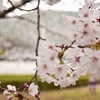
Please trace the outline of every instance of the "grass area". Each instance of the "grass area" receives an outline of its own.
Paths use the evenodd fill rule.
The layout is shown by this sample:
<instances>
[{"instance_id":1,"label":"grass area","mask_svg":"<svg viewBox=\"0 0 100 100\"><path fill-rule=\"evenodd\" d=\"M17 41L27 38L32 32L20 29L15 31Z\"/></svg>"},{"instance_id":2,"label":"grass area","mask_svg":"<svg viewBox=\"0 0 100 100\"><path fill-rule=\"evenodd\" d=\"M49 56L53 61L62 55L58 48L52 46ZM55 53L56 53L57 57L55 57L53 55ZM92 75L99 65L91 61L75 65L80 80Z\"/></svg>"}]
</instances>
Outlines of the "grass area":
<instances>
[{"instance_id":1,"label":"grass area","mask_svg":"<svg viewBox=\"0 0 100 100\"><path fill-rule=\"evenodd\" d=\"M17 87L19 87L30 80L32 77L32 75L0 75L0 81L2 82L1 86L4 87L5 87L9 84L14 85ZM58 86L59 87L54 86L54 84L53 83L49 84L45 82L42 83L40 79L39 78L38 84L39 82L39 86L41 90L52 90L61 88ZM77 80L77 84L73 87L86 86L88 83L88 76L83 76L85 77L80 77L78 81ZM74 86L69 86L72 87Z\"/></svg>"},{"instance_id":2,"label":"grass area","mask_svg":"<svg viewBox=\"0 0 100 100\"><path fill-rule=\"evenodd\" d=\"M8 83L9 84L16 85L18 88L21 84L22 85L27 82L32 78L32 75L0 75L0 81L2 82L1 86L6 87ZM1 100L1 99L0 98L0 100Z\"/></svg>"},{"instance_id":3,"label":"grass area","mask_svg":"<svg viewBox=\"0 0 100 100\"><path fill-rule=\"evenodd\" d=\"M44 92L46 91L41 91L41 100L100 100L100 85L97 85L97 93L95 94L91 94L89 91L89 90L88 86L84 87L75 88L71 88L59 90L48 91ZM0 98L0 100L6 100L6 96L5 98L1 93ZM32 97L30 97L30 100L37 100Z\"/></svg>"},{"instance_id":4,"label":"grass area","mask_svg":"<svg viewBox=\"0 0 100 100\"><path fill-rule=\"evenodd\" d=\"M92 95L92 94L89 93L89 91L88 87L81 87L71 88L73 87L69 88L60 90L58 89L60 88L56 88L59 90L52 90L52 89L56 89L53 85L53 84L48 85L47 83L42 83L39 79L39 85L41 89L42 90L49 90L51 89L51 91L42 91L41 93L41 100L100 100L100 92L99 87L100 89L100 85L97 86L97 93ZM32 76L33 75L0 75L0 82L1 80L3 84L2 85L6 87L7 83L8 84L16 85L17 87L30 80ZM86 77L81 77L77 83L76 87L77 86L83 86L88 84L88 76L84 76ZM1 94L0 96L0 100L6 100L6 97ZM29 100L35 100L37 100L33 98L33 97Z\"/></svg>"},{"instance_id":5,"label":"grass area","mask_svg":"<svg viewBox=\"0 0 100 100\"><path fill-rule=\"evenodd\" d=\"M91 94L89 91L88 85L87 87L74 88L68 89L59 90L58 92L58 90L52 91L42 92L41 95L41 100L100 100L100 85L98 85L97 88L97 93L95 94Z\"/></svg>"}]
</instances>

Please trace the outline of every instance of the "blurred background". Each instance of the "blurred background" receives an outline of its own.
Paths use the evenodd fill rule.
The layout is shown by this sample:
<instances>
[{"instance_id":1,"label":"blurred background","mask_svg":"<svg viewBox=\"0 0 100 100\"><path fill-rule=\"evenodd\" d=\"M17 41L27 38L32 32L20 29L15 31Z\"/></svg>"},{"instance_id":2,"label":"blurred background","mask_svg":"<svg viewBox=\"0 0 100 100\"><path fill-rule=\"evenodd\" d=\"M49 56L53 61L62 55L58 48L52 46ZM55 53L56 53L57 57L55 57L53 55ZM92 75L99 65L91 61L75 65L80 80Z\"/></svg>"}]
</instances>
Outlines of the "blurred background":
<instances>
[{"instance_id":1,"label":"blurred background","mask_svg":"<svg viewBox=\"0 0 100 100\"><path fill-rule=\"evenodd\" d=\"M34 74L33 69L35 66L34 62L35 56L35 51L37 35L37 15L35 11L29 13L21 11L17 9L14 10L14 11L8 14L8 16L11 18L6 18L0 19L0 67L0 74ZM53 40L54 41L58 44L66 43L70 43L65 34L67 33L66 30L66 26L64 20L65 22L64 16L68 15L73 16L78 16L76 11L78 11L78 9L77 5L79 5L83 2L80 2L80 0L77 0L76 2L73 0L70 1L62 0L62 2L54 5L55 6L50 6L41 1L41 5L40 7L41 11L41 31L42 37L46 38L45 37L45 36L49 38L49 40ZM35 0L34 2L26 4L23 8L28 9L35 7L37 2ZM5 2L3 4L4 6L5 4L6 8L2 7L1 9L6 9L10 7L11 6L9 3ZM32 3L33 4L35 5L32 6ZM6 1L8 0L4 0ZM2 2L0 3L2 4ZM70 3L70 7L69 5ZM19 17L16 17L17 16Z\"/></svg>"},{"instance_id":2,"label":"blurred background","mask_svg":"<svg viewBox=\"0 0 100 100\"><path fill-rule=\"evenodd\" d=\"M17 9L15 9L15 10L7 15L10 18L1 18L0 21L0 80L1 80L3 84L0 84L5 87L6 87L7 84L12 84L17 86L18 87L22 84L30 80L33 74L34 74L35 62L35 51L37 36L37 15L35 11L27 13L28 12L23 11L23 12ZM68 16L66 15L78 17L78 9L84 4L84 0L62 0L62 2L54 5L50 6L41 2L40 8L41 10L41 15L40 13L41 19L41 33L43 38L47 38L52 41L52 40L56 42L56 44L68 43L69 44L70 42L66 36L65 34L67 34L64 16ZM59 87L54 87L54 85L53 84L41 83L40 78L39 81L39 85L41 90L46 91L48 90L48 94L51 95L51 99L44 91L42 94L42 100L90 100L99 100L100 90L98 89L97 90L98 94L92 95L89 91L88 87L83 87L84 86L88 86L89 80L89 76L85 76L80 78L77 82L76 86L70 86L69 88L62 90L58 92ZM2 5L2 0L0 0L0 11L5 10L3 9L7 9L12 6L11 5L7 3L7 0L3 0L3 4ZM34 7L35 7L37 3L36 0L33 1L35 2L28 3L25 5L21 8L30 9ZM0 95L1 100L6 100L1 96ZM50 93L49 90L54 90ZM80 87L82 88L73 88L75 87ZM100 88L99 84L98 88ZM38 51L41 52L41 51L42 50ZM59 96L57 95L60 94Z\"/></svg>"}]
</instances>

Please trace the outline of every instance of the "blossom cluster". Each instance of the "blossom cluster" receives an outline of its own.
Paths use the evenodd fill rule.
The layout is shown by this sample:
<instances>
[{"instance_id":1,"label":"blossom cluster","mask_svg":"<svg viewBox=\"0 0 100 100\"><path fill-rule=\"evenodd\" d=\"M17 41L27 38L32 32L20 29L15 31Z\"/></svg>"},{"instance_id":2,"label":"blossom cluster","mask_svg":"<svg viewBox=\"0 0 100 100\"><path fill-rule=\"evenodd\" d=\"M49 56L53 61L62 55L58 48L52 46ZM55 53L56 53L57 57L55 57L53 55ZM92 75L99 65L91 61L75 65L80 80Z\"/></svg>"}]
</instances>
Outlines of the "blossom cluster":
<instances>
[{"instance_id":1,"label":"blossom cluster","mask_svg":"<svg viewBox=\"0 0 100 100\"><path fill-rule=\"evenodd\" d=\"M95 0L83 0L85 1L85 5L81 8L80 8L78 12L79 18L68 16L65 17L66 27L67 32L66 35L72 42L71 45L66 45L58 46L53 43L47 42L43 45L46 45L43 47L45 51L45 53L42 53L40 57L37 58L38 65L37 70L38 70L38 74L44 83L44 81L45 81L49 83L54 82L54 83L57 87L59 84L61 88L71 85L75 85L76 83L76 82L81 75L85 75L87 74L91 75L91 74L98 79L100 78L100 3L95 3ZM68 61L70 62L67 62Z\"/></svg>"},{"instance_id":2,"label":"blossom cluster","mask_svg":"<svg viewBox=\"0 0 100 100\"><path fill-rule=\"evenodd\" d=\"M7 100L14 100L12 99L16 100L14 99L19 100L24 100L22 99L26 100L30 100L27 98L27 93L25 96L25 92L24 94L25 90L28 90L28 93L33 96L35 97L36 96L37 98L38 94L38 86L33 83L32 82L29 86L26 82L24 85L24 90L21 94L21 92L17 91L16 87L11 85L7 85L7 89L3 92L5 96L6 95L7 96Z\"/></svg>"},{"instance_id":3,"label":"blossom cluster","mask_svg":"<svg viewBox=\"0 0 100 100\"><path fill-rule=\"evenodd\" d=\"M44 41L44 42L41 46L40 44L40 49L44 50L42 53L40 52L38 57L36 57L37 61L36 73L38 72L39 77L41 78L42 82L52 83L53 82L55 86L61 85L59 86L62 88L63 88L70 85L74 85L77 83L76 82L81 75L85 75L88 74L93 76L97 79L100 79L100 3L95 3L96 0L83 0L85 1L85 3L82 8L79 9L78 13L79 17L66 16L65 18L66 28L67 31L66 36L71 40L71 44L70 45L64 44L60 45L60 46L55 44L54 42L50 42L49 40ZM23 92L19 92L16 88L15 86L7 85L7 89L4 91L4 95L6 95L8 100L17 99L21 100L24 99L29 100L27 97L27 96L28 95L23 93L27 91L30 95L37 97L35 98L39 98L39 90L37 85L33 83L29 84L27 83L22 87L24 88ZM46 3L50 5L56 4L56 3L62 1L60 0L45 0Z\"/></svg>"}]
</instances>

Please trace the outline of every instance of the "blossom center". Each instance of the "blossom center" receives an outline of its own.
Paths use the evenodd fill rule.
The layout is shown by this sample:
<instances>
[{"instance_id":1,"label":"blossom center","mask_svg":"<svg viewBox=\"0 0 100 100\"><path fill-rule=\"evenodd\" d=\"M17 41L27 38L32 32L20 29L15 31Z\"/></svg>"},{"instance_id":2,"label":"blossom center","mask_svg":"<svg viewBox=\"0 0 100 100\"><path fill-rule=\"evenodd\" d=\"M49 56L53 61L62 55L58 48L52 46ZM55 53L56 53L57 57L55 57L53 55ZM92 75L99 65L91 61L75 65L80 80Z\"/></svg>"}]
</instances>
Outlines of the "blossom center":
<instances>
[{"instance_id":1,"label":"blossom center","mask_svg":"<svg viewBox=\"0 0 100 100\"><path fill-rule=\"evenodd\" d=\"M73 19L72 24L75 25L76 23L75 19L74 21Z\"/></svg>"},{"instance_id":2,"label":"blossom center","mask_svg":"<svg viewBox=\"0 0 100 100\"><path fill-rule=\"evenodd\" d=\"M51 45L47 47L49 48L47 49L49 49L53 50L53 46Z\"/></svg>"},{"instance_id":3,"label":"blossom center","mask_svg":"<svg viewBox=\"0 0 100 100\"><path fill-rule=\"evenodd\" d=\"M59 67L57 70L60 72L63 70L62 67Z\"/></svg>"},{"instance_id":4,"label":"blossom center","mask_svg":"<svg viewBox=\"0 0 100 100\"><path fill-rule=\"evenodd\" d=\"M97 23L98 21L100 25L100 17L96 19L97 21Z\"/></svg>"},{"instance_id":5,"label":"blossom center","mask_svg":"<svg viewBox=\"0 0 100 100\"><path fill-rule=\"evenodd\" d=\"M80 62L80 57L75 57L75 61L77 62Z\"/></svg>"},{"instance_id":6,"label":"blossom center","mask_svg":"<svg viewBox=\"0 0 100 100\"><path fill-rule=\"evenodd\" d=\"M88 23L85 23L84 26L86 28L89 26Z\"/></svg>"},{"instance_id":7,"label":"blossom center","mask_svg":"<svg viewBox=\"0 0 100 100\"><path fill-rule=\"evenodd\" d=\"M55 57L53 55L50 57L50 61L54 61Z\"/></svg>"},{"instance_id":8,"label":"blossom center","mask_svg":"<svg viewBox=\"0 0 100 100\"><path fill-rule=\"evenodd\" d=\"M87 35L88 33L89 32L85 31L84 30L83 35Z\"/></svg>"},{"instance_id":9,"label":"blossom center","mask_svg":"<svg viewBox=\"0 0 100 100\"><path fill-rule=\"evenodd\" d=\"M47 65L45 63L43 66L44 69L47 69Z\"/></svg>"},{"instance_id":10,"label":"blossom center","mask_svg":"<svg viewBox=\"0 0 100 100\"><path fill-rule=\"evenodd\" d=\"M98 58L94 56L93 55L92 60L93 62L97 62L98 60Z\"/></svg>"},{"instance_id":11,"label":"blossom center","mask_svg":"<svg viewBox=\"0 0 100 100\"><path fill-rule=\"evenodd\" d=\"M84 17L88 17L89 16L87 12L86 14L85 12Z\"/></svg>"}]
</instances>

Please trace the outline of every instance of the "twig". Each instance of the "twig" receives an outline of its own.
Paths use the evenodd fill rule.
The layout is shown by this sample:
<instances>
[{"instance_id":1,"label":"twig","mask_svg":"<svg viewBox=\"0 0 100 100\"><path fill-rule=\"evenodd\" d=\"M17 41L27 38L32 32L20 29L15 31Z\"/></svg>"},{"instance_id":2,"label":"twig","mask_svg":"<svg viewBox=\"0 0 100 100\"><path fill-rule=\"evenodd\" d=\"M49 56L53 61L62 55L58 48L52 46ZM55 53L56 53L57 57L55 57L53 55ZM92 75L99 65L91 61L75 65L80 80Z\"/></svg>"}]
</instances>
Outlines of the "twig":
<instances>
[{"instance_id":1,"label":"twig","mask_svg":"<svg viewBox=\"0 0 100 100\"><path fill-rule=\"evenodd\" d=\"M75 40L73 41L72 42L68 47L69 48L73 47L71 46L77 41Z\"/></svg>"},{"instance_id":2,"label":"twig","mask_svg":"<svg viewBox=\"0 0 100 100\"><path fill-rule=\"evenodd\" d=\"M92 46L90 45L82 46L80 45L77 47L82 48L90 48Z\"/></svg>"},{"instance_id":3,"label":"twig","mask_svg":"<svg viewBox=\"0 0 100 100\"><path fill-rule=\"evenodd\" d=\"M37 29L38 35L36 47L35 53L37 57L38 56L38 52L40 40L41 40L40 31L40 7L39 9L40 5L40 0L38 0L38 4L37 8L38 6L37 11ZM39 85L38 84L37 75L37 71L36 71L35 84ZM40 96L39 98L40 94L40 92L39 90L37 100L40 100ZM38 68L38 62L36 60L36 65Z\"/></svg>"},{"instance_id":4,"label":"twig","mask_svg":"<svg viewBox=\"0 0 100 100\"><path fill-rule=\"evenodd\" d=\"M62 49L64 48L65 50L69 48L73 48L72 45L77 41L75 40L73 41L72 42L69 46L67 44L66 47L63 43L63 45L56 45L56 47L58 47Z\"/></svg>"},{"instance_id":5,"label":"twig","mask_svg":"<svg viewBox=\"0 0 100 100\"><path fill-rule=\"evenodd\" d=\"M20 11L25 11L29 12L32 11L37 10L38 7L36 7L32 9L29 10L25 9L24 9L17 7L17 9L22 10ZM12 2L9 0L8 1L12 6L12 7L16 8Z\"/></svg>"},{"instance_id":6,"label":"twig","mask_svg":"<svg viewBox=\"0 0 100 100\"><path fill-rule=\"evenodd\" d=\"M4 91L5 90L7 89L0 86L0 90Z\"/></svg>"},{"instance_id":7,"label":"twig","mask_svg":"<svg viewBox=\"0 0 100 100\"><path fill-rule=\"evenodd\" d=\"M7 14L8 14L13 11L17 8L18 8L26 4L27 3L33 1L31 0L22 0L22 2L21 2L15 7L11 7L6 10L0 11L0 18L5 18Z\"/></svg>"}]
</instances>

